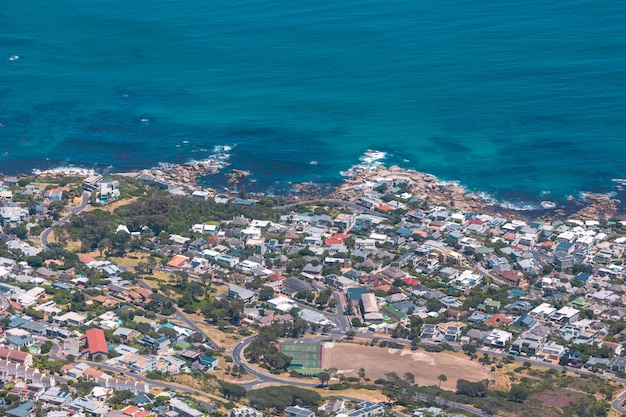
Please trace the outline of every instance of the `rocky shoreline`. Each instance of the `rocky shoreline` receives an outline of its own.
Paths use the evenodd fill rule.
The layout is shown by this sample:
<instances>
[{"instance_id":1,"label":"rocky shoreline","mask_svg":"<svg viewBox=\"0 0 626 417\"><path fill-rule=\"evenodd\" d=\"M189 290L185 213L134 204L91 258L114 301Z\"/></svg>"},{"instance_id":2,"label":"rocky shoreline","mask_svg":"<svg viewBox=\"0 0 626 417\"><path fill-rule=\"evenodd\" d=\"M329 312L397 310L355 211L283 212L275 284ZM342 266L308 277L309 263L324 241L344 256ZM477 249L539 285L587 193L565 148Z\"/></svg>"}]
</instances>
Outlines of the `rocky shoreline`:
<instances>
[{"instance_id":1,"label":"rocky shoreline","mask_svg":"<svg viewBox=\"0 0 626 417\"><path fill-rule=\"evenodd\" d=\"M355 169L351 171L351 177L347 178L329 194L321 195L321 189L316 183L308 182L294 185L294 191L300 195L284 196L300 200L303 194L315 198L329 197L348 200L352 200L362 195L381 181L402 180L408 185L407 190L421 200L467 212L475 212L497 214L526 219L541 219L545 220L558 219L594 220L616 218L626 218L620 211L621 201L606 194L592 193L585 195L584 199L572 199L566 207L552 209L524 211L508 209L485 197L467 190L452 182L441 182L436 176L395 166L377 166L379 167ZM189 162L182 164L163 164L153 168L131 173L120 173L120 175L149 178L173 185L193 189L200 189L198 183L201 178L219 173L229 164L219 161L206 161L204 162ZM225 175L227 183L237 188L249 177L250 171L233 169Z\"/></svg>"},{"instance_id":2,"label":"rocky shoreline","mask_svg":"<svg viewBox=\"0 0 626 417\"><path fill-rule=\"evenodd\" d=\"M388 167L380 166L375 168L358 170L349 178L345 180L336 190L333 194L334 198L349 199L355 198L374 183L387 180L404 180L408 186L408 191L421 200L429 201L433 204L455 208L460 211L505 214L516 217L528 219L533 216L539 219L564 219L593 220L614 218L620 214L621 201L605 194L597 193L587 194L583 200L572 201L568 210L562 209L533 210L527 212L504 208L497 203L478 194L470 192L454 183L441 182L435 176L394 166Z\"/></svg>"}]
</instances>

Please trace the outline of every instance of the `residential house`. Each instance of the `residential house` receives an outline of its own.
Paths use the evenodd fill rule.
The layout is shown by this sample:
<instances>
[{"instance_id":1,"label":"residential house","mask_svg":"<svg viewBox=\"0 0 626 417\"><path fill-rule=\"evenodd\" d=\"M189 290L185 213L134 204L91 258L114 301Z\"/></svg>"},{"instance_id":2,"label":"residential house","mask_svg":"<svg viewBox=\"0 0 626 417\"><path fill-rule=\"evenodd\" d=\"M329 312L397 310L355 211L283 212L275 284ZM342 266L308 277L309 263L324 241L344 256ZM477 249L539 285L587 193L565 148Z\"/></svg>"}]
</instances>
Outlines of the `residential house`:
<instances>
[{"instance_id":1,"label":"residential house","mask_svg":"<svg viewBox=\"0 0 626 417\"><path fill-rule=\"evenodd\" d=\"M237 285L232 284L228 284L229 289L228 294L229 297L235 299L240 300L245 303L250 303L256 301L257 297L258 296L256 292Z\"/></svg>"},{"instance_id":2,"label":"residential house","mask_svg":"<svg viewBox=\"0 0 626 417\"><path fill-rule=\"evenodd\" d=\"M86 331L82 339L86 341L85 349L82 351L85 353L91 358L97 355L101 355L105 357L108 355L108 346L105 337L104 330L97 328L91 328Z\"/></svg>"},{"instance_id":3,"label":"residential house","mask_svg":"<svg viewBox=\"0 0 626 417\"><path fill-rule=\"evenodd\" d=\"M200 355L198 358L198 363L204 367L207 371L211 371L215 369L219 364L219 360L216 358L211 357L206 355Z\"/></svg>"},{"instance_id":4,"label":"residential house","mask_svg":"<svg viewBox=\"0 0 626 417\"><path fill-rule=\"evenodd\" d=\"M24 365L27 367L32 367L33 363L33 358L31 354L26 352L23 352L19 350L12 349L0 348L0 360Z\"/></svg>"},{"instance_id":5,"label":"residential house","mask_svg":"<svg viewBox=\"0 0 626 417\"><path fill-rule=\"evenodd\" d=\"M287 407L284 411L284 416L287 417L315 417L315 413L312 411L302 407L295 405L297 406L293 406Z\"/></svg>"},{"instance_id":6,"label":"residential house","mask_svg":"<svg viewBox=\"0 0 626 417\"><path fill-rule=\"evenodd\" d=\"M487 346L497 348L504 348L507 343L511 341L512 337L512 333L508 332L498 329L493 329L488 335L484 341L484 345Z\"/></svg>"},{"instance_id":7,"label":"residential house","mask_svg":"<svg viewBox=\"0 0 626 417\"><path fill-rule=\"evenodd\" d=\"M242 407L238 407L231 409L229 416L230 417L264 417L263 413L251 407L244 406Z\"/></svg>"},{"instance_id":8,"label":"residential house","mask_svg":"<svg viewBox=\"0 0 626 417\"><path fill-rule=\"evenodd\" d=\"M171 410L177 412L180 417L203 417L204 413L198 410L191 407L185 402L177 398L171 398L170 401L170 406Z\"/></svg>"},{"instance_id":9,"label":"residential house","mask_svg":"<svg viewBox=\"0 0 626 417\"><path fill-rule=\"evenodd\" d=\"M381 416L385 415L385 409L382 404L364 401L357 404L354 410L340 412L336 417L374 417Z\"/></svg>"}]
</instances>

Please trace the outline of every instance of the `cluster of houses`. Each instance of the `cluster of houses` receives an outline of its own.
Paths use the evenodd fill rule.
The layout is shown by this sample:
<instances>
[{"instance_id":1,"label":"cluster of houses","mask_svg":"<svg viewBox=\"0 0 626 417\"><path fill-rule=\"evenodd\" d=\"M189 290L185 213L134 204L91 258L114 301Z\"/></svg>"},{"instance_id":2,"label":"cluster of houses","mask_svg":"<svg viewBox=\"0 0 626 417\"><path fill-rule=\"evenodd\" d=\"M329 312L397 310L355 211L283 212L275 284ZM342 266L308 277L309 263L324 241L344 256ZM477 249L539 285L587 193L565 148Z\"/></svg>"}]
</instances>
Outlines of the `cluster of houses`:
<instances>
[{"instance_id":1,"label":"cluster of houses","mask_svg":"<svg viewBox=\"0 0 626 417\"><path fill-rule=\"evenodd\" d=\"M229 282L226 296L245 303L244 322L261 327L294 319L290 312L297 306L298 316L315 326L335 326L327 313L316 309L314 302L303 308L301 294L319 294L329 289L336 293L355 330L389 333L410 326L412 316L427 321L420 328L420 341L431 343L470 344L549 361L626 373L626 359L622 357L626 331L613 325L626 317L626 290L623 261L626 244L626 226L620 222L594 221L522 221L491 214L467 213L414 200L399 181L389 182L384 191L391 200L371 190L355 202L362 208L327 214L299 211L283 215L276 221L238 216L229 221L189 224L189 232L161 241L152 236L154 250L166 258L163 267L196 275L220 273ZM192 369L214 370L219 360L185 344L191 330L170 324L167 331L148 319L153 332L169 335L155 338L124 326L117 313L130 305L139 308L152 300L153 292L123 279L117 265L81 255L80 260L88 267L100 270L109 283L95 287L101 295L89 296L86 302L104 307L107 312L96 317L57 306L45 289L69 290L90 288L89 279L63 266L63 260L49 260L39 269L8 258L0 258L0 307L14 311L2 332L2 345L16 355L0 363L0 373L17 379L26 372L36 384L50 377L33 377L32 363L15 362L22 350L36 352L46 337L65 342L79 337L80 350L71 354L103 360L130 373L160 372L172 375ZM0 227L11 228L29 221L32 212L19 206L6 191L18 180L5 176L0 213ZM94 176L83 180L82 188L99 193L101 201L116 198L117 183ZM7 246L31 256L41 250L13 236L1 235ZM31 187L19 191L45 194L48 203L56 200L66 189L43 190ZM121 225L117 230L129 233L132 239L142 239L142 233ZM587 356L585 345L601 348L602 357ZM104 331L112 331L120 344L105 339ZM65 370L66 374L85 372L78 365ZM259 299L264 287L271 289L272 296ZM31 309L44 316L43 320L27 316ZM191 197L206 200L209 196L198 191ZM345 414L351 416L377 414L355 414L358 409ZM104 389L117 389L102 382ZM112 379L98 376L97 381Z\"/></svg>"},{"instance_id":2,"label":"cluster of houses","mask_svg":"<svg viewBox=\"0 0 626 417\"><path fill-rule=\"evenodd\" d=\"M592 221L523 221L485 214L459 212L445 207L426 207L407 210L407 206L388 206L381 214L342 213L335 216L296 212L282 216L277 223L238 217L224 224L192 225L195 237L180 242L181 251L171 259L170 267L197 273L221 267L240 277L239 285L230 285L229 295L250 304L258 301L258 293L244 286L246 282L259 278L278 296L263 303L274 311L249 308L245 316L249 322L260 326L289 318L287 314L294 305L293 297L301 291L318 292L330 287L342 294L346 310L369 330L391 332L399 326L407 326L412 315L438 322L422 326L421 337L424 341L473 344L553 361L567 355L573 365L581 354L568 346L589 343L611 350L605 366L614 370L622 369L621 359L623 334L610 334L610 322L622 319L626 313L623 259L626 237L620 233L621 223ZM289 274L282 267L304 248L306 265ZM464 309L466 298L478 292L491 294L477 304ZM404 208L406 212L398 223L390 225L385 214ZM429 309L429 300L437 300L439 308ZM323 272L334 265L333 273ZM316 317L322 325L324 315ZM588 358L597 366L596 358ZM377 201L371 196L366 201Z\"/></svg>"}]
</instances>

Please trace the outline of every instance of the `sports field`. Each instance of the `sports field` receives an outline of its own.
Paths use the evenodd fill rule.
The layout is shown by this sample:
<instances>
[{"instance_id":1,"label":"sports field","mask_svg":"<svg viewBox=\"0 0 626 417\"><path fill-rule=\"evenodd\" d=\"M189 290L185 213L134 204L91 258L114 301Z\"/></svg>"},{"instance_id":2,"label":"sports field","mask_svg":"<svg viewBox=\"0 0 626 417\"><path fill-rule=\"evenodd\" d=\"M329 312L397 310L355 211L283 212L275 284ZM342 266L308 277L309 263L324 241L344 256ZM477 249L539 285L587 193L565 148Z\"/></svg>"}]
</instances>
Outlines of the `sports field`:
<instances>
[{"instance_id":1,"label":"sports field","mask_svg":"<svg viewBox=\"0 0 626 417\"><path fill-rule=\"evenodd\" d=\"M289 342L281 344L281 352L293 358L289 368L293 370L307 370L312 371L307 373L315 373L319 372L321 365L322 348L319 343L306 344L299 341L297 343Z\"/></svg>"}]
</instances>

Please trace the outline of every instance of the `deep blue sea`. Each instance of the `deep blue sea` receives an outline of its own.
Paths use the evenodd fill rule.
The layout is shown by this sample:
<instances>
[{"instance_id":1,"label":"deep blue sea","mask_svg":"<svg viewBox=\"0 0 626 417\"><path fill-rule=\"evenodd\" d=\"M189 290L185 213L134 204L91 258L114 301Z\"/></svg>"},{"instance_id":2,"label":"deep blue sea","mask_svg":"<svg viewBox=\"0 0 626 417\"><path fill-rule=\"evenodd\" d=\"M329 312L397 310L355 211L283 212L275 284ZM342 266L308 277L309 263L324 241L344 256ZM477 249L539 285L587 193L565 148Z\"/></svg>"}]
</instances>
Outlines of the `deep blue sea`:
<instances>
[{"instance_id":1,"label":"deep blue sea","mask_svg":"<svg viewBox=\"0 0 626 417\"><path fill-rule=\"evenodd\" d=\"M168 162L206 159L215 153L215 146L230 146L229 167L251 170L250 190L275 192L285 188L289 182L310 181L335 184L342 180L340 172L358 164L367 148L387 153L384 162L431 173L444 180L455 180L470 189L520 204L548 199L558 201L587 191L614 192L614 178L626 178L626 4L622 1L558 0L493 1L463 0L314 1L256 0L209 1L137 0L32 0L12 3L0 11L0 172L13 173L71 165L114 171L134 170Z\"/></svg>"}]
</instances>

